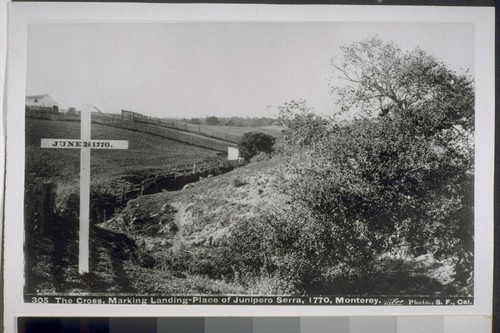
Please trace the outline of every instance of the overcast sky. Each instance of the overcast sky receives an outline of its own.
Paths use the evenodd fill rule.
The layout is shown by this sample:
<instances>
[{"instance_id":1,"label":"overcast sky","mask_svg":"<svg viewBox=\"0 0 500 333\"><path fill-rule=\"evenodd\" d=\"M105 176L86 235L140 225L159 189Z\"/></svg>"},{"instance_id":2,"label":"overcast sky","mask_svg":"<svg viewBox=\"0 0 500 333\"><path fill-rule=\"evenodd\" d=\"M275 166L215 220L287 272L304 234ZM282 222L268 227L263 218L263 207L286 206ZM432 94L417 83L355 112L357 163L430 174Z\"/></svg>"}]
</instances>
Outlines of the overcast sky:
<instances>
[{"instance_id":1,"label":"overcast sky","mask_svg":"<svg viewBox=\"0 0 500 333\"><path fill-rule=\"evenodd\" d=\"M418 46L443 61L452 69L463 72L468 68L473 74L473 26L468 24L390 23L258 23L83 24L54 24L29 26L28 42L27 95L50 94L64 108L90 103L103 111L117 113L124 109L158 117L255 116L276 116L278 105L293 99L303 99L320 113L333 112L334 108L328 81L332 76L331 58L341 59L340 46L371 37L377 34L385 41L392 41L404 49L412 49Z\"/></svg>"}]
</instances>

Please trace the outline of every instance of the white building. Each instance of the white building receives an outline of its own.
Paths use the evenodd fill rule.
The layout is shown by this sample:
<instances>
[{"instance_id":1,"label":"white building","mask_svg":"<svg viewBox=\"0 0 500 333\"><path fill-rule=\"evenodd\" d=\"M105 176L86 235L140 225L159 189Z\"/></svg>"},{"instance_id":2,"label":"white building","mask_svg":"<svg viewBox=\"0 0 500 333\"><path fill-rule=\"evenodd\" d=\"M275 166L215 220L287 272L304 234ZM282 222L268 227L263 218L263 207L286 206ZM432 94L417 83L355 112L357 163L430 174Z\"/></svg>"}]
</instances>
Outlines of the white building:
<instances>
[{"instance_id":1,"label":"white building","mask_svg":"<svg viewBox=\"0 0 500 333\"><path fill-rule=\"evenodd\" d=\"M26 106L29 107L34 107L47 108L58 109L58 103L52 98L47 94L43 94L45 95L38 95L26 96Z\"/></svg>"}]
</instances>

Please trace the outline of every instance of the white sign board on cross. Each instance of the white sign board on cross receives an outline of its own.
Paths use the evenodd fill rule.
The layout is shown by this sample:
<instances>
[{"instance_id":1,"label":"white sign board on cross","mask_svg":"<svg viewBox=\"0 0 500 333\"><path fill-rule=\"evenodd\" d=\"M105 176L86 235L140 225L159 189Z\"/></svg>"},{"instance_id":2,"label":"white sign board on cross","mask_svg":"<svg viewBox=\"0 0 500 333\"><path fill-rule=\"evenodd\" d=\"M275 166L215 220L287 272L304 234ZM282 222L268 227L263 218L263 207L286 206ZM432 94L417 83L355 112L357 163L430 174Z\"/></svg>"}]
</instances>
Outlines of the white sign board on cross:
<instances>
[{"instance_id":1,"label":"white sign board on cross","mask_svg":"<svg viewBox=\"0 0 500 333\"><path fill-rule=\"evenodd\" d=\"M81 139L41 139L41 148L53 148L80 149L80 209L79 242L79 273L81 274L89 272L89 232L90 210L90 163L91 149L128 149L128 141L122 140L91 140L91 111L81 111Z\"/></svg>"}]
</instances>

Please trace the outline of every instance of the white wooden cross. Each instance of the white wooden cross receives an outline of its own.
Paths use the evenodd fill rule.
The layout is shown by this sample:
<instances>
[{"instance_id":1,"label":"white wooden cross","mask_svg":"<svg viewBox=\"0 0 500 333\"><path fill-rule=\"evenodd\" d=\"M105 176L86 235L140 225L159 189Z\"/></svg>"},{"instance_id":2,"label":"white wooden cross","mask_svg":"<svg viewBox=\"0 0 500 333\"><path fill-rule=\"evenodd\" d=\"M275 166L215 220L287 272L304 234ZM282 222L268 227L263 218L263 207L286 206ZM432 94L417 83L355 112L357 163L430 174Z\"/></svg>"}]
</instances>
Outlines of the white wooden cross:
<instances>
[{"instance_id":1,"label":"white wooden cross","mask_svg":"<svg viewBox=\"0 0 500 333\"><path fill-rule=\"evenodd\" d=\"M128 141L122 140L91 140L91 112L81 110L81 139L41 139L41 148L57 148L80 149L80 215L79 248L79 273L82 274L89 272L89 231L90 209L90 163L91 149L128 149Z\"/></svg>"}]
</instances>

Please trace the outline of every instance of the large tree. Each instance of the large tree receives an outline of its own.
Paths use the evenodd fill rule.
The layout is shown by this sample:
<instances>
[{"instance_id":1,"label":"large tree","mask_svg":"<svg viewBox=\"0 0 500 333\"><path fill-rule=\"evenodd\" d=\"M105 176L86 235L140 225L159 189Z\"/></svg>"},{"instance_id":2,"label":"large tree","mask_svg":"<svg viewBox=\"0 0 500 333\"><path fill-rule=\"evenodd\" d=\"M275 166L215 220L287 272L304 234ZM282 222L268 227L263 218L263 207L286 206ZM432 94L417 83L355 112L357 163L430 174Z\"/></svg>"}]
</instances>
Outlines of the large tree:
<instances>
[{"instance_id":1,"label":"large tree","mask_svg":"<svg viewBox=\"0 0 500 333\"><path fill-rule=\"evenodd\" d=\"M329 124L329 121L315 114L313 109L307 106L306 101L302 100L292 100L279 106L279 120L282 126L285 128L283 137L281 139L281 144L285 151L293 152L297 149L301 149L314 146L317 143L321 141Z\"/></svg>"},{"instance_id":2,"label":"large tree","mask_svg":"<svg viewBox=\"0 0 500 333\"><path fill-rule=\"evenodd\" d=\"M419 48L405 52L391 42L383 42L378 36L370 39L343 47L343 58L340 64L332 64L339 79L344 80L348 84L332 86L332 90L338 97L337 102L342 112L357 112L361 114L371 116L418 111L422 113L427 117L432 117L435 123L440 123L440 128L458 125L467 130L473 129L474 123L474 97L472 80L466 75L460 75L447 68L445 64Z\"/></svg>"},{"instance_id":3,"label":"large tree","mask_svg":"<svg viewBox=\"0 0 500 333\"><path fill-rule=\"evenodd\" d=\"M297 279L307 284L336 281L347 274L349 282L360 278L364 286L374 274L374 260L378 255L408 248L410 255L432 254L438 259L447 258L455 263L455 286L470 293L473 249L474 111L474 89L472 79L465 74L458 74L436 59L420 49L404 52L395 45L375 37L343 47L344 56L339 64L334 64L335 75L339 75L344 84L333 87L341 113L353 113L357 120L344 125L332 124L321 126L321 141L313 143L288 166L288 181L284 192L292 197L295 207L283 214L283 224L279 224L276 235L287 240L280 243L287 258L292 258L282 271L294 271L298 275L303 268L304 275ZM289 112L288 119L295 120L289 128L301 137L309 137L311 126L306 107L290 103L284 108ZM308 231L291 234L292 227L285 221L294 221L293 225ZM289 144L304 146L311 140L289 140ZM298 109L297 118L289 115Z\"/></svg>"},{"instance_id":4,"label":"large tree","mask_svg":"<svg viewBox=\"0 0 500 333\"><path fill-rule=\"evenodd\" d=\"M220 121L217 117L213 116L210 116L206 118L205 123L208 125L220 125Z\"/></svg>"},{"instance_id":5,"label":"large tree","mask_svg":"<svg viewBox=\"0 0 500 333\"><path fill-rule=\"evenodd\" d=\"M343 48L344 54L341 64L334 65L334 69L347 84L332 88L338 97L342 112L351 112L377 120L366 133L358 133L355 137L354 162L360 170L365 169L362 179L369 180L371 185L377 185L381 191L377 195L396 207L391 211L393 224L415 250L432 251L438 255L455 253L466 258L472 256L473 244L474 114L474 81L466 74L459 74L451 70L443 63L419 48L405 52L392 43L383 42L380 38L375 37L364 41L352 44ZM336 142L334 150L338 156L339 146Z\"/></svg>"}]
</instances>

